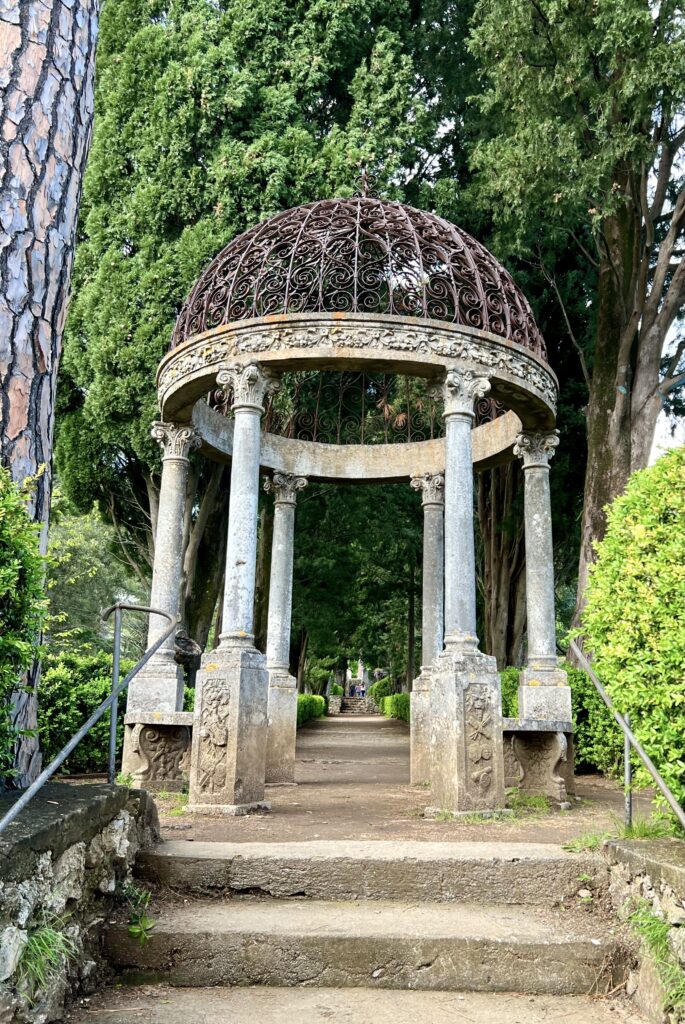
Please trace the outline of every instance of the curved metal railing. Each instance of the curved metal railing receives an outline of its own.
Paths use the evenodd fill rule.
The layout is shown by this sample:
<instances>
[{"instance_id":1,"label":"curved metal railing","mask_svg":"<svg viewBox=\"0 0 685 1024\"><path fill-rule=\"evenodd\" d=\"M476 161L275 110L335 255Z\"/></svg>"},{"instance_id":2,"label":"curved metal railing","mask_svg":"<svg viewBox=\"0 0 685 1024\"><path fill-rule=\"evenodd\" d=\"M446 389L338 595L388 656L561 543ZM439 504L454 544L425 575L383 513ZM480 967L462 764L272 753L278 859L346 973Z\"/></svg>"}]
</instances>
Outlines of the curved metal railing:
<instances>
[{"instance_id":1,"label":"curved metal railing","mask_svg":"<svg viewBox=\"0 0 685 1024\"><path fill-rule=\"evenodd\" d=\"M178 624L179 618L161 610L142 606L119 603L102 612L103 622L114 612L118 612L115 622L115 652L113 662L113 687L109 695L46 768L42 771L33 783L22 793L9 810L0 820L0 835L23 810L73 751L78 744L111 707L112 711L110 722L110 758L108 768L111 775L116 739L116 711L119 697L126 689L132 680L175 630ZM169 620L169 625L165 630L146 651L142 657L119 684L118 679L119 668L121 613L125 610L136 611L160 615Z\"/></svg>"},{"instance_id":2,"label":"curved metal railing","mask_svg":"<svg viewBox=\"0 0 685 1024\"><path fill-rule=\"evenodd\" d=\"M666 800L681 826L685 831L685 812L673 794L649 756L631 730L629 719L617 711L610 697L591 666L586 656L576 642L572 640L568 648L591 680L608 709L624 734L625 742L624 748L626 791L626 821L629 825L632 818L630 763L630 748L633 748Z\"/></svg>"}]
</instances>

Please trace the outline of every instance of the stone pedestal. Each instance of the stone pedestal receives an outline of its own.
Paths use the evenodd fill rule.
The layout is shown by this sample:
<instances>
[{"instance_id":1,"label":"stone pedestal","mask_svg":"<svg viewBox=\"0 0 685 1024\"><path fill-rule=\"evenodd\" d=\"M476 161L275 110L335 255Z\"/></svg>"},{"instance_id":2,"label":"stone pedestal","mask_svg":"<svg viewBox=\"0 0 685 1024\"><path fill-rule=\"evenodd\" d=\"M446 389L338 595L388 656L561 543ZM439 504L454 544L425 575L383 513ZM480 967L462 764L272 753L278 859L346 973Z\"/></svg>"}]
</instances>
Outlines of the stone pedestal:
<instances>
[{"instance_id":1,"label":"stone pedestal","mask_svg":"<svg viewBox=\"0 0 685 1024\"><path fill-rule=\"evenodd\" d=\"M194 715L189 799L188 810L208 814L244 814L270 807L264 800L264 783L268 689L268 676L264 655L251 646L222 645L217 650L204 654L196 685L196 705Z\"/></svg>"},{"instance_id":2,"label":"stone pedestal","mask_svg":"<svg viewBox=\"0 0 685 1024\"><path fill-rule=\"evenodd\" d=\"M495 659L478 653L465 655L448 647L436 661L431 671L430 703L431 725L431 757L434 768L432 775L431 810L444 810L459 814L496 811L504 808L504 762L500 682Z\"/></svg>"},{"instance_id":3,"label":"stone pedestal","mask_svg":"<svg viewBox=\"0 0 685 1024\"><path fill-rule=\"evenodd\" d=\"M132 776L134 787L154 792L181 792L188 783L193 712L159 713L133 712L126 715L124 753L122 764L122 774Z\"/></svg>"},{"instance_id":4,"label":"stone pedestal","mask_svg":"<svg viewBox=\"0 0 685 1024\"><path fill-rule=\"evenodd\" d=\"M411 694L410 709L410 784L415 785L425 785L431 781L431 727L430 704L430 670L422 666L420 675L414 681Z\"/></svg>"},{"instance_id":5,"label":"stone pedestal","mask_svg":"<svg viewBox=\"0 0 685 1024\"><path fill-rule=\"evenodd\" d=\"M297 719L297 680L286 671L275 669L269 669L268 715L266 769L266 784L295 785L294 775Z\"/></svg>"},{"instance_id":6,"label":"stone pedestal","mask_svg":"<svg viewBox=\"0 0 685 1024\"><path fill-rule=\"evenodd\" d=\"M569 797L575 795L573 728L571 721L504 719L505 783L508 787L516 787L531 795L544 795L562 807L568 805Z\"/></svg>"}]
</instances>

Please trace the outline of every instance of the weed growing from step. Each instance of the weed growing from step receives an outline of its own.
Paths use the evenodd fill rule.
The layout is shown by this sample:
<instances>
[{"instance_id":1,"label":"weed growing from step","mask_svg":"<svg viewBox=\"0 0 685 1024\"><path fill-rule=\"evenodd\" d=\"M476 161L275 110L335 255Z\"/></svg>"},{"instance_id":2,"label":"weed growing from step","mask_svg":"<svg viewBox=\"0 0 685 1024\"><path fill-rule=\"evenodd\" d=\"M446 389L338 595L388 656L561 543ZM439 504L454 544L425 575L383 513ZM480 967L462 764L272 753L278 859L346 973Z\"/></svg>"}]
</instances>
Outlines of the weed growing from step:
<instances>
[{"instance_id":1,"label":"weed growing from step","mask_svg":"<svg viewBox=\"0 0 685 1024\"><path fill-rule=\"evenodd\" d=\"M611 831L600 832L596 831L583 834L563 844L563 849L573 853L597 851L605 841L613 839L651 839L671 837L675 836L682 838L683 834L676 822L669 814L656 814L649 818L636 818L630 827L625 826L618 818L614 818L613 827Z\"/></svg>"},{"instance_id":2,"label":"weed growing from step","mask_svg":"<svg viewBox=\"0 0 685 1024\"><path fill-rule=\"evenodd\" d=\"M672 1015L670 1020L680 1022L685 1021L685 976L678 959L669 942L670 925L667 921L655 915L647 901L641 900L635 904L627 919L634 930L643 941L646 948L654 961L658 975L664 990L664 1010Z\"/></svg>"},{"instance_id":3,"label":"weed growing from step","mask_svg":"<svg viewBox=\"0 0 685 1024\"><path fill-rule=\"evenodd\" d=\"M607 839L611 838L611 833L607 832L599 832L593 831L581 835L570 840L562 845L562 848L568 852L575 853L590 852L597 851Z\"/></svg>"},{"instance_id":4,"label":"weed growing from step","mask_svg":"<svg viewBox=\"0 0 685 1024\"><path fill-rule=\"evenodd\" d=\"M155 924L154 920L147 913L152 896L149 891L141 889L133 883L128 882L123 885L121 890L122 896L129 908L129 923L128 931L130 936L138 940L141 946L145 946L150 941Z\"/></svg>"},{"instance_id":5,"label":"weed growing from step","mask_svg":"<svg viewBox=\"0 0 685 1024\"><path fill-rule=\"evenodd\" d=\"M119 772L116 777L116 784L124 787L129 789L133 787L133 776L131 773L127 773Z\"/></svg>"},{"instance_id":6,"label":"weed growing from step","mask_svg":"<svg viewBox=\"0 0 685 1024\"><path fill-rule=\"evenodd\" d=\"M65 933L65 919L54 918L50 921L46 920L29 934L18 967L19 987L25 992L30 1004L36 1004L39 993L45 992L49 985L58 975L63 967L76 958L78 952L75 942Z\"/></svg>"}]
</instances>

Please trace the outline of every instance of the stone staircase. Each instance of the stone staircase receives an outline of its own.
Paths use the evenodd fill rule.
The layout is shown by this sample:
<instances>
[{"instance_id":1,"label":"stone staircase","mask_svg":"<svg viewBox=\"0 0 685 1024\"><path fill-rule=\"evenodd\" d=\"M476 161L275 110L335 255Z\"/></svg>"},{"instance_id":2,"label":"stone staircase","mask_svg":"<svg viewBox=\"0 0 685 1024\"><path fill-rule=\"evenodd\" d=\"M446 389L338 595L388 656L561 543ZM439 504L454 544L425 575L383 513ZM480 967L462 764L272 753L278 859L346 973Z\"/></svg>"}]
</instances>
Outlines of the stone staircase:
<instances>
[{"instance_id":1,"label":"stone staircase","mask_svg":"<svg viewBox=\"0 0 685 1024\"><path fill-rule=\"evenodd\" d=\"M371 698L365 697L342 696L341 701L341 714L354 715L364 715L377 713L377 707L375 703Z\"/></svg>"},{"instance_id":2,"label":"stone staircase","mask_svg":"<svg viewBox=\"0 0 685 1024\"><path fill-rule=\"evenodd\" d=\"M623 980L624 968L616 927L597 908L608 878L603 860L593 855L570 855L554 844L336 841L297 843L220 843L172 841L139 855L136 872L144 885L161 886L165 897L154 902L150 912L156 923L152 941L143 946L129 937L126 923L111 924L105 938L107 956L124 981L188 986L260 986L502 993L561 996L611 992Z\"/></svg>"}]
</instances>

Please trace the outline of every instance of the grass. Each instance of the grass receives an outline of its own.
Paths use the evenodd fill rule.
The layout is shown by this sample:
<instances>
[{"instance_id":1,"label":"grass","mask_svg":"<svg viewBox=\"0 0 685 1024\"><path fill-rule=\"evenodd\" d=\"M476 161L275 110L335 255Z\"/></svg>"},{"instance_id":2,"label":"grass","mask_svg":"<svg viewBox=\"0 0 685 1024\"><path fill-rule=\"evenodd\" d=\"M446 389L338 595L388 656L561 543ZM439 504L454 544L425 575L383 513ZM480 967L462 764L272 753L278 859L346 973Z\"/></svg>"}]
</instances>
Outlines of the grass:
<instances>
[{"instance_id":1,"label":"grass","mask_svg":"<svg viewBox=\"0 0 685 1024\"><path fill-rule=\"evenodd\" d=\"M517 788L507 789L506 798L507 805L514 813L514 818L520 818L529 817L534 815L550 813L550 801L544 794L529 794L524 792Z\"/></svg>"},{"instance_id":2,"label":"grass","mask_svg":"<svg viewBox=\"0 0 685 1024\"><path fill-rule=\"evenodd\" d=\"M174 804L168 812L168 815L174 817L180 816L185 813L189 798L187 794L181 793L173 794Z\"/></svg>"},{"instance_id":3,"label":"grass","mask_svg":"<svg viewBox=\"0 0 685 1024\"><path fill-rule=\"evenodd\" d=\"M64 930L64 921L57 919L51 922L45 922L30 933L19 963L18 970L20 984L25 990L30 1001L34 1002L37 994L46 990L52 980L57 977L61 969L77 957L78 951L72 939L67 936Z\"/></svg>"},{"instance_id":4,"label":"grass","mask_svg":"<svg viewBox=\"0 0 685 1024\"><path fill-rule=\"evenodd\" d=\"M683 834L674 818L667 814L657 813L648 818L635 818L629 828L617 818L614 818L613 827L610 831L584 833L562 845L564 850L575 853L594 851L598 850L606 840L615 839L655 839L671 837L683 837Z\"/></svg>"},{"instance_id":5,"label":"grass","mask_svg":"<svg viewBox=\"0 0 685 1024\"><path fill-rule=\"evenodd\" d=\"M671 946L668 938L670 929L669 923L655 915L646 901L640 901L628 916L628 920L635 931L640 937L654 961L658 975L664 990L664 1011L676 1011L678 1020L682 1020L685 1007L685 976L676 955Z\"/></svg>"},{"instance_id":6,"label":"grass","mask_svg":"<svg viewBox=\"0 0 685 1024\"><path fill-rule=\"evenodd\" d=\"M562 848L568 852L574 853L591 852L598 850L607 839L612 838L611 833L603 832L591 831L574 838L563 844Z\"/></svg>"}]
</instances>

